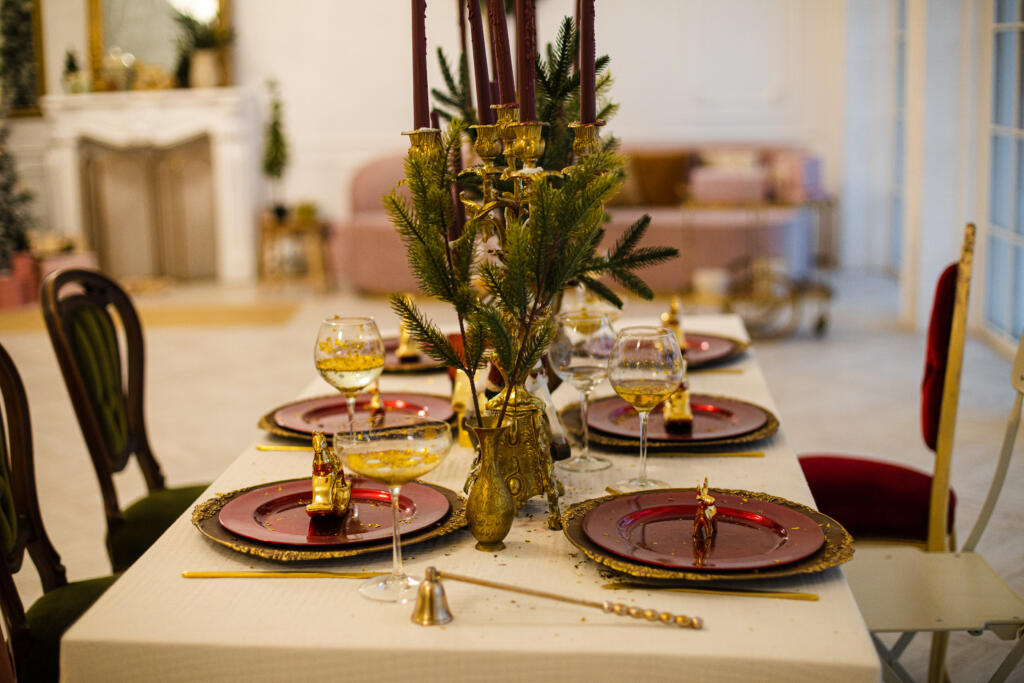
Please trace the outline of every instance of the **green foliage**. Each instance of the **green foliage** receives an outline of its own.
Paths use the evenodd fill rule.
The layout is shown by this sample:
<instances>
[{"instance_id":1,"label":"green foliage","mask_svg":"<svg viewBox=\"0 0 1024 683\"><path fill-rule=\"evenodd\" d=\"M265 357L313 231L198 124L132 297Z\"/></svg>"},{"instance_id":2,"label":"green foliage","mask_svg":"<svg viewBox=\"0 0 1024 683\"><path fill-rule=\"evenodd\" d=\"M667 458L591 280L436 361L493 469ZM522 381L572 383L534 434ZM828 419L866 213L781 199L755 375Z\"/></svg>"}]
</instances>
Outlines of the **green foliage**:
<instances>
[{"instance_id":1,"label":"green foliage","mask_svg":"<svg viewBox=\"0 0 1024 683\"><path fill-rule=\"evenodd\" d=\"M475 124L478 120L471 96L470 75L466 53L460 53L459 64L459 77L457 83L452 73L451 67L442 47L438 47L437 52L439 64L448 92L443 92L436 88L431 88L431 93L436 101L443 105L436 107L440 118L445 121L450 121L454 118L460 118L469 125Z\"/></svg>"},{"instance_id":2,"label":"green foliage","mask_svg":"<svg viewBox=\"0 0 1024 683\"><path fill-rule=\"evenodd\" d=\"M183 45L188 48L189 52L199 49L218 48L230 44L234 38L234 30L229 27L222 25L219 15L209 22L201 22L190 15L176 10L174 19L182 31L180 46Z\"/></svg>"},{"instance_id":3,"label":"green foliage","mask_svg":"<svg viewBox=\"0 0 1024 683\"><path fill-rule=\"evenodd\" d=\"M266 128L264 150L262 165L264 174L270 178L281 179L288 162L288 149L287 142L282 129L282 103L276 80L270 79L266 82L270 97L271 113Z\"/></svg>"},{"instance_id":4,"label":"green foliage","mask_svg":"<svg viewBox=\"0 0 1024 683\"><path fill-rule=\"evenodd\" d=\"M20 109L35 106L37 99L37 81L33 29L33 0L0 0L0 89L3 93L4 105L9 109Z\"/></svg>"},{"instance_id":5,"label":"green foliage","mask_svg":"<svg viewBox=\"0 0 1024 683\"><path fill-rule=\"evenodd\" d=\"M79 71L79 67L75 53L69 49L65 52L63 76L67 77L69 75L77 73Z\"/></svg>"},{"instance_id":6,"label":"green foliage","mask_svg":"<svg viewBox=\"0 0 1024 683\"><path fill-rule=\"evenodd\" d=\"M2 112L4 117L0 123L0 270L5 270L10 267L11 255L17 252L27 250L29 246L27 232L33 221L28 209L33 197L31 193L19 187L19 181L13 156L8 149L7 142L10 132L9 125L6 119L6 112Z\"/></svg>"},{"instance_id":7,"label":"green foliage","mask_svg":"<svg viewBox=\"0 0 1024 683\"><path fill-rule=\"evenodd\" d=\"M508 384L521 384L554 338L553 301L570 284L582 282L601 297L620 307L623 302L598 279L606 274L640 297L651 298L652 294L635 271L678 255L674 248L638 246L650 220L638 220L608 254L597 253L603 233L604 205L619 189L624 177L624 160L608 150L588 157L559 183L543 179L533 181L529 203L508 200L501 242L492 260L476 260L488 217L470 219L458 240L447 241L454 214L450 192L455 179L449 170L465 125L457 118L444 136L437 154L410 154L405 170L411 201L393 192L385 197L385 206L407 249L409 263L423 293L454 305L464 336L464 353L458 353L437 327L403 296L392 297L392 306L425 352L437 361L473 376L484 360L484 347L489 347Z\"/></svg>"},{"instance_id":8,"label":"green foliage","mask_svg":"<svg viewBox=\"0 0 1024 683\"><path fill-rule=\"evenodd\" d=\"M554 44L547 44L544 56L538 55L537 64L537 110L539 119L548 123L547 146L539 164L545 168L562 169L572 162L572 148L573 135L568 123L579 121L580 95L580 74L572 67L578 51L578 33L571 18L566 16L562 21ZM606 99L614 81L606 71L611 58L606 55L595 58L595 93L602 105L596 113L599 121L609 121L618 110L619 105ZM615 149L618 141L610 137L603 142L606 150Z\"/></svg>"}]
</instances>

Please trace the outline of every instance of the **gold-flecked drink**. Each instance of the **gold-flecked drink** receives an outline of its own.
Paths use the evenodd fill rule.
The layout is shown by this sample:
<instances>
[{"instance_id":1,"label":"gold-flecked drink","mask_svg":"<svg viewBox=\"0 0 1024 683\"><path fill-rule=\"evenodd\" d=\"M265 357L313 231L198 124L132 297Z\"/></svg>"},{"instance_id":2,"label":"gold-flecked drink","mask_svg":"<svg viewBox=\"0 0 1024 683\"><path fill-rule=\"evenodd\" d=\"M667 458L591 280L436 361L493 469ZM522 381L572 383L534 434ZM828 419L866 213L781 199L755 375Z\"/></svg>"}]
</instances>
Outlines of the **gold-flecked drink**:
<instances>
[{"instance_id":1,"label":"gold-flecked drink","mask_svg":"<svg viewBox=\"0 0 1024 683\"><path fill-rule=\"evenodd\" d=\"M327 382L344 393L357 393L365 388L381 375L384 365L384 356L376 354L354 354L317 359L316 368Z\"/></svg>"},{"instance_id":2,"label":"gold-flecked drink","mask_svg":"<svg viewBox=\"0 0 1024 683\"><path fill-rule=\"evenodd\" d=\"M374 450L362 452L357 449L347 455L346 461L350 469L358 474L385 484L390 487L405 484L425 474L435 468L439 462L439 455L427 448L410 448L408 449L396 449Z\"/></svg>"}]
</instances>

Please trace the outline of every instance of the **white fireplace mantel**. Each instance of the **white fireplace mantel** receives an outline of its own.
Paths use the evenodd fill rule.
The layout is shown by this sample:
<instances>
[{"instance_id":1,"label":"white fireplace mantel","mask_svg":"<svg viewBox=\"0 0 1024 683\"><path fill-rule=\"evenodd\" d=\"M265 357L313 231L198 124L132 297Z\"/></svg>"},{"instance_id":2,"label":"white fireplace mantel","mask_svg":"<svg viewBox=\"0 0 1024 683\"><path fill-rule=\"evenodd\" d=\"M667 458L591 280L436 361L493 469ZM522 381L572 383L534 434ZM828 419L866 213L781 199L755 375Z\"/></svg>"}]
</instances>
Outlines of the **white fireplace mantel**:
<instances>
[{"instance_id":1,"label":"white fireplace mantel","mask_svg":"<svg viewBox=\"0 0 1024 683\"><path fill-rule=\"evenodd\" d=\"M256 191L259 172L254 151L258 140L253 97L249 91L239 88L210 88L43 96L41 103L50 134L46 165L53 194L54 226L62 233L80 238L85 237L79 159L79 143L82 138L90 138L116 147L167 146L204 134L210 135L216 222L217 278L223 282L246 282L254 280L256 271L256 217L258 209Z\"/></svg>"}]
</instances>

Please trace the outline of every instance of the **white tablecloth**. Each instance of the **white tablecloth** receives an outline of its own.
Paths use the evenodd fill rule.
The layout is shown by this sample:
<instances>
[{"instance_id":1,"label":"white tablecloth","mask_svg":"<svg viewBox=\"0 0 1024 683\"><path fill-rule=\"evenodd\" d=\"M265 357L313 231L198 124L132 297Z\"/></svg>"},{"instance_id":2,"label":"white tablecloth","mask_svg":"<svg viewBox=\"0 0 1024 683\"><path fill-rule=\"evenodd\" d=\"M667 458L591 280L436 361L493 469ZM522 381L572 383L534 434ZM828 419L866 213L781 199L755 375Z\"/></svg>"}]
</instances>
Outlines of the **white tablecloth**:
<instances>
[{"instance_id":1,"label":"white tablecloth","mask_svg":"<svg viewBox=\"0 0 1024 683\"><path fill-rule=\"evenodd\" d=\"M576 550L561 533L545 528L546 506L539 497L519 514L500 554L478 552L468 531L406 549L406 570L421 575L426 566L594 600L610 599L705 618L703 631L682 630L605 614L595 610L454 582L445 584L454 622L442 627L420 627L410 622L411 604L377 604L359 596L355 579L182 579L182 570L289 569L235 553L203 538L185 514L64 636L61 653L62 680L69 681L481 681L765 680L829 682L879 680L877 657L841 569L758 585L772 589L816 592L819 602L634 590L604 591L596 565ZM681 486L694 486L707 474L713 487L762 491L814 505L794 455L781 432L764 445L766 458L651 457L648 474ZM309 475L310 457L300 452L258 452L253 444L214 482L204 497L264 482ZM733 366L743 373L691 373L691 389L753 401L778 413L752 352ZM604 494L604 487L638 466L635 455L615 455L613 468L600 473L559 475L567 487L563 505ZM460 491L473 453L457 447L428 480ZM448 391L447 376L384 376L381 390ZM729 316L688 317L688 329L746 337L740 320ZM352 571L390 569L390 553L342 560L325 568ZM577 399L568 385L555 392L557 404ZM308 387L310 396L330 392L319 380ZM595 395L612 393L606 383Z\"/></svg>"}]
</instances>

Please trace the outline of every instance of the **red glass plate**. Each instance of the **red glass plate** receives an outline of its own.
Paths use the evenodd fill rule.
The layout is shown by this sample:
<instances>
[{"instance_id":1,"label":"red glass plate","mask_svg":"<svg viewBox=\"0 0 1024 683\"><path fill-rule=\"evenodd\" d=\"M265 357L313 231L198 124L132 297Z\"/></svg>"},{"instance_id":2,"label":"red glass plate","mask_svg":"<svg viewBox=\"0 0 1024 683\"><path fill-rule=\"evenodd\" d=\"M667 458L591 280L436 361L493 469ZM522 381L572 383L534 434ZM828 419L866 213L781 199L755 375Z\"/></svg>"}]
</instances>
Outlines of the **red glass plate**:
<instances>
[{"instance_id":1,"label":"red glass plate","mask_svg":"<svg viewBox=\"0 0 1024 683\"><path fill-rule=\"evenodd\" d=\"M339 394L309 399L284 405L273 412L273 421L277 426L302 434L310 434L317 429L329 435L348 427L349 419L345 397ZM399 418L416 415L442 421L449 420L454 414L449 400L443 397L425 394L381 392L381 400L386 412L381 426L397 423ZM357 420L369 418L370 394L362 394L357 397L355 409Z\"/></svg>"},{"instance_id":2,"label":"red glass plate","mask_svg":"<svg viewBox=\"0 0 1024 683\"><path fill-rule=\"evenodd\" d=\"M392 517L389 492L378 483L356 477L353 481L350 511L344 518L311 518L304 508L312 499L310 479L292 480L255 489L232 500L221 509L218 519L223 528L242 537L274 544L301 546L340 546L392 538ZM446 497L435 489L411 481L402 487L399 499L399 521L401 534L413 533L435 524L449 512L450 504Z\"/></svg>"},{"instance_id":3,"label":"red glass plate","mask_svg":"<svg viewBox=\"0 0 1024 683\"><path fill-rule=\"evenodd\" d=\"M798 561L815 553L825 542L824 533L813 519L794 509L753 498L710 491L717 504L717 532L710 548L700 561L696 556L692 536L693 520L696 508L696 492L675 490L646 492L618 497L601 504L586 514L583 520L583 531L587 538L600 547L623 558L651 565L676 569L717 571L750 570L784 565Z\"/></svg>"},{"instance_id":4,"label":"red glass plate","mask_svg":"<svg viewBox=\"0 0 1024 683\"><path fill-rule=\"evenodd\" d=\"M735 339L711 334L686 332L686 337L688 348L686 352L687 365L689 369L698 369L721 363L742 353L748 346L744 343Z\"/></svg>"},{"instance_id":5,"label":"red glass plate","mask_svg":"<svg viewBox=\"0 0 1024 683\"><path fill-rule=\"evenodd\" d=\"M396 354L399 343L399 338L387 338L383 340L385 349L385 358L384 373L405 373L426 372L442 369L442 364L420 352L416 358L404 362L399 360Z\"/></svg>"},{"instance_id":6,"label":"red glass plate","mask_svg":"<svg viewBox=\"0 0 1024 683\"><path fill-rule=\"evenodd\" d=\"M760 406L730 398L699 394L691 394L691 409L693 416L692 430L686 433L666 431L660 405L651 411L648 424L648 439L684 443L711 441L744 435L755 431L768 422L768 413ZM589 408L588 423L590 427L605 433L639 440L641 426L638 413L626 402L616 395L595 401Z\"/></svg>"}]
</instances>

